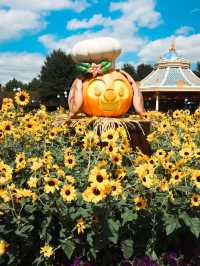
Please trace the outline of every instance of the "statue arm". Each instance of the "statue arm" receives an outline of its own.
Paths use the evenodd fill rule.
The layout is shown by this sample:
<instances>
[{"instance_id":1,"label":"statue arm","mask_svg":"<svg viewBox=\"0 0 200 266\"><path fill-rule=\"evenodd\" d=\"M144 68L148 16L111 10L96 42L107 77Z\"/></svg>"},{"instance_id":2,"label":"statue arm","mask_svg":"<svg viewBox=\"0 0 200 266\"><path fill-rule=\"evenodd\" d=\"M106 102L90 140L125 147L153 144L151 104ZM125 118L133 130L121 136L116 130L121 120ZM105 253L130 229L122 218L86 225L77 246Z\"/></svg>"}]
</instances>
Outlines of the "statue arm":
<instances>
[{"instance_id":1,"label":"statue arm","mask_svg":"<svg viewBox=\"0 0 200 266\"><path fill-rule=\"evenodd\" d=\"M145 112L146 112L144 108L144 103L142 94L132 77L126 72L122 70L119 71L127 78L131 85L133 89L134 94L133 97L133 105L137 113L138 113L142 118Z\"/></svg>"},{"instance_id":2,"label":"statue arm","mask_svg":"<svg viewBox=\"0 0 200 266\"><path fill-rule=\"evenodd\" d=\"M74 116L80 111L83 101L82 83L82 79L80 78L76 78L71 87L68 99L69 110L70 112L69 114L70 118Z\"/></svg>"}]
</instances>

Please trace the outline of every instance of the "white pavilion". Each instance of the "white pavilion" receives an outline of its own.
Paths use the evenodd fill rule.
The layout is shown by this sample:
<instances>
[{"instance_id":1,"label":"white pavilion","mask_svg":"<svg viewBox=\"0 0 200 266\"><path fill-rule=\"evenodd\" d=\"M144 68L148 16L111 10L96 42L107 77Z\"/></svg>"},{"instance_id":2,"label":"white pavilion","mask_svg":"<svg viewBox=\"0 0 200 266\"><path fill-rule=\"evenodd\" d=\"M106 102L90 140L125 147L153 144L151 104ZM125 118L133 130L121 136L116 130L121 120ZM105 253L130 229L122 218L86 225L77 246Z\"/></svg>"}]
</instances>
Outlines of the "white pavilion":
<instances>
[{"instance_id":1,"label":"white pavilion","mask_svg":"<svg viewBox=\"0 0 200 266\"><path fill-rule=\"evenodd\" d=\"M144 98L149 100L156 99L155 108L157 110L159 110L159 104L161 100L169 101L170 100L181 100L186 102L190 100L199 101L200 99L200 78L193 73L191 69L191 62L184 58L179 56L176 51L175 43L173 41L171 47L169 50L164 56L160 57L159 61L154 65L154 69L147 77L140 81L139 86Z\"/></svg>"}]
</instances>

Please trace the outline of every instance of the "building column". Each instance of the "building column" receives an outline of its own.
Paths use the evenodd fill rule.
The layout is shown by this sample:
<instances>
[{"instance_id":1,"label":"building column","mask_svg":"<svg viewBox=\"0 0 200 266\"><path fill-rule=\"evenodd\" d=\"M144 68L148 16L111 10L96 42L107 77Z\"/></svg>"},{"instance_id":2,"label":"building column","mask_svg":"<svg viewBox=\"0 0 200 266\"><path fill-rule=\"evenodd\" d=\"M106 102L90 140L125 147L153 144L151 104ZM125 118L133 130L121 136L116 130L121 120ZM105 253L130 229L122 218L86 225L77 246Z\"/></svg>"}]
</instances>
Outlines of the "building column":
<instances>
[{"instance_id":1,"label":"building column","mask_svg":"<svg viewBox=\"0 0 200 266\"><path fill-rule=\"evenodd\" d=\"M157 92L156 95L156 103L155 110L158 111L159 111L159 92Z\"/></svg>"}]
</instances>

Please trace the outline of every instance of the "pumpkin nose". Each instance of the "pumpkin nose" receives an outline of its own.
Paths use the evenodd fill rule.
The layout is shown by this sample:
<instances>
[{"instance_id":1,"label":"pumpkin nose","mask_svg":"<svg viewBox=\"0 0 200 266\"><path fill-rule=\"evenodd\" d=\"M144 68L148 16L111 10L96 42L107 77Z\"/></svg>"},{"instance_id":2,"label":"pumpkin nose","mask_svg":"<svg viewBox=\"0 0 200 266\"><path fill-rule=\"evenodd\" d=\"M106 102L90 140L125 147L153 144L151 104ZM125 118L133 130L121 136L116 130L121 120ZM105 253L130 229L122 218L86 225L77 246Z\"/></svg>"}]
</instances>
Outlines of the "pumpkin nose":
<instances>
[{"instance_id":1,"label":"pumpkin nose","mask_svg":"<svg viewBox=\"0 0 200 266\"><path fill-rule=\"evenodd\" d=\"M108 102L113 102L116 98L117 97L116 92L112 89L107 89L104 93L104 99Z\"/></svg>"}]
</instances>

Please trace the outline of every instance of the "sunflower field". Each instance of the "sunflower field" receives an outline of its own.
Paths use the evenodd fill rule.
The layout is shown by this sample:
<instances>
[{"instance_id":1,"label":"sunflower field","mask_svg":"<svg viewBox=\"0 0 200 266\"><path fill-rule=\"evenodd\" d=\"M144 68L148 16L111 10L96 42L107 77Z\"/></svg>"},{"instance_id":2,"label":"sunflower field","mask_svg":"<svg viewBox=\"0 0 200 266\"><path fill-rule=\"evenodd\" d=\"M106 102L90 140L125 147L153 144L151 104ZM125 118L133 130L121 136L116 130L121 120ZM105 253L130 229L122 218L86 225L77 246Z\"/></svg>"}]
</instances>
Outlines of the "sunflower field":
<instances>
[{"instance_id":1,"label":"sunflower field","mask_svg":"<svg viewBox=\"0 0 200 266\"><path fill-rule=\"evenodd\" d=\"M129 145L129 136L123 126L109 127L105 130L99 130L97 126L98 118L89 118L82 116L72 120L67 120L63 123L55 123L56 118L65 114L62 107L58 108L56 112L49 113L42 104L38 110L27 111L30 98L27 92L21 91L15 95L15 99L4 98L0 113L0 265L53 265L62 266L66 265L77 266L124 266L135 265L140 266L179 265L200 265L200 108L193 115L187 110L176 110L171 117L159 112L147 112L145 118L151 121L152 127L147 139L151 148L151 155L144 154L138 149L134 152Z\"/></svg>"}]
</instances>

